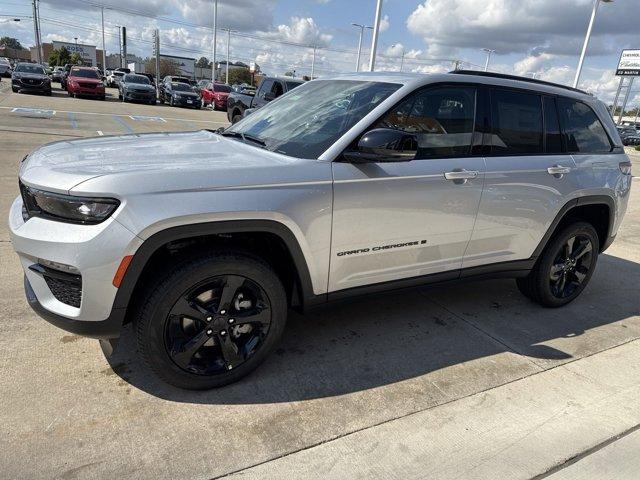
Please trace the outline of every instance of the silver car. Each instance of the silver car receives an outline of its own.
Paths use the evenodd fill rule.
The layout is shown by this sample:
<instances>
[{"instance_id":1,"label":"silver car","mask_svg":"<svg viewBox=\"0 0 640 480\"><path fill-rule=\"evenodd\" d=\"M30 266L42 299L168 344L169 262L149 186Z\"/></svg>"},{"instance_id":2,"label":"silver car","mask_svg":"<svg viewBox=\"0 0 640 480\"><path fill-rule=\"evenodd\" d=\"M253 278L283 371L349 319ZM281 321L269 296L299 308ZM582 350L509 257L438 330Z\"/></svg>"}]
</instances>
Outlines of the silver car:
<instances>
[{"instance_id":1,"label":"silver car","mask_svg":"<svg viewBox=\"0 0 640 480\"><path fill-rule=\"evenodd\" d=\"M101 339L106 352L114 347L123 323L134 322L139 352L161 379L179 387L203 390L236 381L257 367L278 342L290 307L301 310L337 299L398 288L476 278L513 277L522 293L544 307L559 307L576 299L588 284L599 256L613 241L626 210L631 183L631 165L605 104L579 90L529 79L477 72L432 75L367 73L311 81L272 102L226 130L105 137L51 143L26 156L19 171L21 195L12 205L9 222L13 246L23 264L27 299L36 312L51 323L72 332Z\"/></svg>"}]
</instances>

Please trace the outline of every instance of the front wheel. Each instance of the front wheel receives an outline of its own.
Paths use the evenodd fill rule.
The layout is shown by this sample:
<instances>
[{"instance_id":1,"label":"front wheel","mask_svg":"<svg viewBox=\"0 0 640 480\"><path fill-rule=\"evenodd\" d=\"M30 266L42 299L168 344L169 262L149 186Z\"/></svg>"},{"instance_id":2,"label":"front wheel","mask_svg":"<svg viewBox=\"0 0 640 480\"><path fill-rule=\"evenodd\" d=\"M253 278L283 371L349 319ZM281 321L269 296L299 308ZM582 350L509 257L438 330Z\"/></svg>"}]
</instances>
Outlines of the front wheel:
<instances>
[{"instance_id":1,"label":"front wheel","mask_svg":"<svg viewBox=\"0 0 640 480\"><path fill-rule=\"evenodd\" d=\"M232 117L232 124L236 124L237 123L241 120L242 120L242 116L239 114L237 114Z\"/></svg>"},{"instance_id":2,"label":"front wheel","mask_svg":"<svg viewBox=\"0 0 640 480\"><path fill-rule=\"evenodd\" d=\"M552 239L543 252L535 267L527 277L517 279L516 283L520 291L530 299L546 307L558 307L568 304L579 296L587 285L595 269L600 246L597 233L591 224L584 222L577 222L568 226Z\"/></svg>"},{"instance_id":3,"label":"front wheel","mask_svg":"<svg viewBox=\"0 0 640 480\"><path fill-rule=\"evenodd\" d=\"M150 368L167 383L181 388L199 390L219 387L239 380L259 366L280 339L286 322L287 308L286 294L281 282L270 266L260 260L233 252L202 255L203 257L186 261L173 268L149 290L136 320L136 332L139 351Z\"/></svg>"}]
</instances>

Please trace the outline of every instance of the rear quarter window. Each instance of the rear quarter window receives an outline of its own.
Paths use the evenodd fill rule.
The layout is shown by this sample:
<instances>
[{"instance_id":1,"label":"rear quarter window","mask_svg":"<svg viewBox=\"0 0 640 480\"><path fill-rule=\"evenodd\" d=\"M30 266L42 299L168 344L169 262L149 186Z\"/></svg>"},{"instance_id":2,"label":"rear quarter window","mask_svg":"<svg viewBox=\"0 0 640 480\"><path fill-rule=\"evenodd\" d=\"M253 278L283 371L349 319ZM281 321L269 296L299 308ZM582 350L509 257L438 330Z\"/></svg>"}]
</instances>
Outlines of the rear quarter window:
<instances>
[{"instance_id":1,"label":"rear quarter window","mask_svg":"<svg viewBox=\"0 0 640 480\"><path fill-rule=\"evenodd\" d=\"M593 109L584 103L575 100L564 98L559 98L557 102L559 112L567 147L568 153L609 153L612 149L612 145L604 127Z\"/></svg>"}]
</instances>

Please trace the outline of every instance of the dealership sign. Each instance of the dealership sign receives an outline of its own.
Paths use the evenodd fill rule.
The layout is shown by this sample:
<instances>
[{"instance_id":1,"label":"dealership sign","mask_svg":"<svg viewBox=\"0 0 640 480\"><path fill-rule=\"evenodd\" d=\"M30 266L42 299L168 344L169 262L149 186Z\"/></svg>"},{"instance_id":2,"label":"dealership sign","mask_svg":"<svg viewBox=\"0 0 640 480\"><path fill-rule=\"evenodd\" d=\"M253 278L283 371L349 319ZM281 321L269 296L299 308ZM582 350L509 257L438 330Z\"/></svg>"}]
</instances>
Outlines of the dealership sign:
<instances>
[{"instance_id":1,"label":"dealership sign","mask_svg":"<svg viewBox=\"0 0 640 480\"><path fill-rule=\"evenodd\" d=\"M71 55L78 53L81 57L85 65L97 66L96 50L95 46L80 44L66 42L56 41L52 42L54 50L58 50L63 47L67 49Z\"/></svg>"},{"instance_id":2,"label":"dealership sign","mask_svg":"<svg viewBox=\"0 0 640 480\"><path fill-rule=\"evenodd\" d=\"M621 56L616 72L616 75L621 76L640 76L640 50L623 50Z\"/></svg>"}]
</instances>

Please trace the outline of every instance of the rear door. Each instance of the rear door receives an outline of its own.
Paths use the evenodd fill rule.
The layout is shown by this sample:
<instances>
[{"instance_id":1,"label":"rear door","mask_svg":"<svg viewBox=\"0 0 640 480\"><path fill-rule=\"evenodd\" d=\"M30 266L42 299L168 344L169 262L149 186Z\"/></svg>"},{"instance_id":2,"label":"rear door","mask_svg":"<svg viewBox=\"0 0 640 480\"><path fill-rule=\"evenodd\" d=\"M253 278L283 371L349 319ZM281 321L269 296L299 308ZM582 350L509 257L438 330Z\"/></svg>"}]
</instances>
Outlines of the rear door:
<instances>
[{"instance_id":1,"label":"rear door","mask_svg":"<svg viewBox=\"0 0 640 480\"><path fill-rule=\"evenodd\" d=\"M266 78L261 84L253 99L251 103L251 108L258 108L264 106L268 102L265 97L267 93L271 91L274 81L273 79Z\"/></svg>"},{"instance_id":2,"label":"rear door","mask_svg":"<svg viewBox=\"0 0 640 480\"><path fill-rule=\"evenodd\" d=\"M473 235L463 262L463 268L530 258L568 196L576 187L575 164L571 156L566 151L561 135L556 98L531 91L492 87L490 91L491 117L491 149L486 158L485 186Z\"/></svg>"},{"instance_id":3,"label":"rear door","mask_svg":"<svg viewBox=\"0 0 640 480\"><path fill-rule=\"evenodd\" d=\"M473 154L474 124L484 122L476 112L477 88L472 85L441 85L420 90L409 95L369 129L381 128L399 130L416 135L417 148L411 161L389 161L381 156L379 161L365 163L333 162L334 200L329 292L442 272L448 278L457 278L464 253L471 236L481 196L485 166L483 157Z\"/></svg>"}]
</instances>

